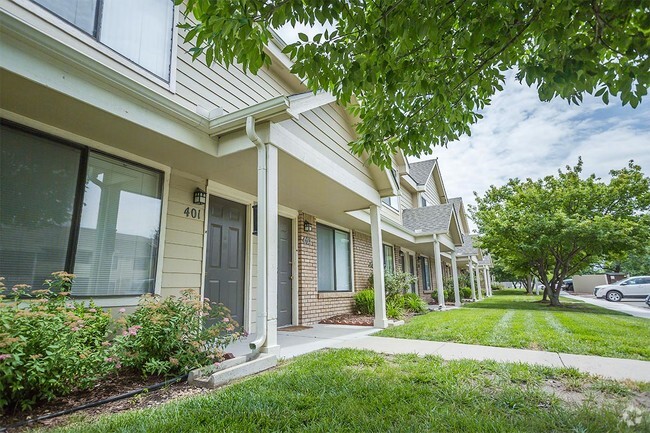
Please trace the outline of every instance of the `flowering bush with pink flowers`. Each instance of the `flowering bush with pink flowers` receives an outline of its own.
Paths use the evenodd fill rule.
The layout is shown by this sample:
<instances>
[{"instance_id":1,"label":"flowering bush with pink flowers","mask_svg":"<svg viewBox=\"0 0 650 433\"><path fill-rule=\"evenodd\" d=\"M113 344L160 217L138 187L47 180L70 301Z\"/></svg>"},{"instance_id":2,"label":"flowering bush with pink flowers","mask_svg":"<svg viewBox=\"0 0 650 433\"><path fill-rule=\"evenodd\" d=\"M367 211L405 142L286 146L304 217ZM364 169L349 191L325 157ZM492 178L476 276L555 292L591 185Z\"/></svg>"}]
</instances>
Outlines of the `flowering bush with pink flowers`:
<instances>
[{"instance_id":1,"label":"flowering bush with pink flowers","mask_svg":"<svg viewBox=\"0 0 650 433\"><path fill-rule=\"evenodd\" d=\"M211 303L206 299L202 301L193 290L185 290L180 297L171 296L166 298L153 295L146 295L141 298L138 308L132 314L121 317L118 321L123 327L113 341L113 353L110 358L115 365L124 368L133 368L145 374L165 375L186 372L192 369L221 361L224 347L241 336L237 323L232 318L227 308Z\"/></svg>"},{"instance_id":2,"label":"flowering bush with pink flowers","mask_svg":"<svg viewBox=\"0 0 650 433\"><path fill-rule=\"evenodd\" d=\"M111 373L118 374L125 369L132 369L146 374L171 375L223 360L222 349L241 335L237 323L232 320L227 309L219 305L213 308L208 300L201 301L193 291L185 291L182 296L163 299L158 296L146 295L142 297L139 308L127 316L122 308L117 321L92 302L74 302L69 297L74 275L57 271L51 280L46 281L44 290L30 290L29 286L21 285L6 289L0 276L0 411L26 410L43 400L51 400L77 389L86 389Z\"/></svg>"},{"instance_id":3,"label":"flowering bush with pink flowers","mask_svg":"<svg viewBox=\"0 0 650 433\"><path fill-rule=\"evenodd\" d=\"M73 275L58 271L45 284L45 289L29 291L29 286L19 285L5 291L1 279L0 284L0 293L0 410L30 409L40 400L50 400L59 395L65 394L76 388L83 389L89 387L111 370L112 366L104 362L105 346L101 346L106 337L110 316L92 303L71 302L69 296Z\"/></svg>"}]
</instances>

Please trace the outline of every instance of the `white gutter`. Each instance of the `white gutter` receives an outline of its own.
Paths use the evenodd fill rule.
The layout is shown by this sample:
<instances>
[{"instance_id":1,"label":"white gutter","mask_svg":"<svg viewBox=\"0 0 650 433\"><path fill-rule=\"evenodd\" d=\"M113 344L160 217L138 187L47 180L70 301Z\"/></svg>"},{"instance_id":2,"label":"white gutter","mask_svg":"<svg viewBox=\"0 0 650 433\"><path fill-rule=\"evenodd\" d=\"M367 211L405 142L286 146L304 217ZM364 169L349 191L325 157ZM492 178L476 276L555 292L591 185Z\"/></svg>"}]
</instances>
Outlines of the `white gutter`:
<instances>
[{"instance_id":1,"label":"white gutter","mask_svg":"<svg viewBox=\"0 0 650 433\"><path fill-rule=\"evenodd\" d=\"M265 285L267 280L266 256L267 252L267 196L266 192L267 188L266 181L267 162L266 147L255 131L255 118L249 115L246 119L246 133L248 137L257 149L257 170L258 204L257 212L258 220L257 240L258 254L257 277L257 308L256 331L257 338L248 345L252 351L254 355L258 355L261 347L266 341L267 337L267 308L266 289Z\"/></svg>"}]
</instances>

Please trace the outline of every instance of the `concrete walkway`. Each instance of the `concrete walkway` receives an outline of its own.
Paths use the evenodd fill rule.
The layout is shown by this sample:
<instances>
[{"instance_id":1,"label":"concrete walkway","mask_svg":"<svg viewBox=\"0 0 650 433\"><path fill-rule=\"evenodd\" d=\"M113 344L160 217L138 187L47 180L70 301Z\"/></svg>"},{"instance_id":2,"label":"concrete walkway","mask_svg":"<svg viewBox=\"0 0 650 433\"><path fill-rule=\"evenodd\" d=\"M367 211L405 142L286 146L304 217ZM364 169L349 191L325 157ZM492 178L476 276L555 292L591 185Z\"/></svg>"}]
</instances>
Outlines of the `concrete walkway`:
<instances>
[{"instance_id":1,"label":"concrete walkway","mask_svg":"<svg viewBox=\"0 0 650 433\"><path fill-rule=\"evenodd\" d=\"M571 299L582 301L589 304L605 308L611 310L628 314L637 317L648 319L650 319L650 309L642 307L644 306L639 307L619 302L612 302L602 299L598 299L593 297L573 295L565 292L561 292L561 296Z\"/></svg>"},{"instance_id":2,"label":"concrete walkway","mask_svg":"<svg viewBox=\"0 0 650 433\"><path fill-rule=\"evenodd\" d=\"M389 354L399 354L436 355L448 360L467 359L480 360L491 360L501 362L519 362L554 367L573 367L583 372L618 380L628 380L650 382L650 361L644 361L539 351L455 343L380 337L369 335L379 331L375 328L355 326L315 324L298 331L288 331L278 330L278 341L281 347L279 358L286 359L327 348L348 348L369 350ZM253 340L255 336L250 336L245 340L241 341L227 347L226 351L230 352L237 356L249 353L248 342Z\"/></svg>"},{"instance_id":3,"label":"concrete walkway","mask_svg":"<svg viewBox=\"0 0 650 433\"><path fill-rule=\"evenodd\" d=\"M365 337L380 330L379 329L363 326L333 325L315 324L303 327L307 329L295 331L287 331L282 328L278 328L278 343L280 347L279 359L287 359L322 349L335 347L338 344L342 344L349 341ZM232 353L236 356L240 356L250 353L248 344L256 339L254 334L245 339L232 344L227 347L224 351ZM291 329L296 327L289 327L286 329Z\"/></svg>"}]
</instances>

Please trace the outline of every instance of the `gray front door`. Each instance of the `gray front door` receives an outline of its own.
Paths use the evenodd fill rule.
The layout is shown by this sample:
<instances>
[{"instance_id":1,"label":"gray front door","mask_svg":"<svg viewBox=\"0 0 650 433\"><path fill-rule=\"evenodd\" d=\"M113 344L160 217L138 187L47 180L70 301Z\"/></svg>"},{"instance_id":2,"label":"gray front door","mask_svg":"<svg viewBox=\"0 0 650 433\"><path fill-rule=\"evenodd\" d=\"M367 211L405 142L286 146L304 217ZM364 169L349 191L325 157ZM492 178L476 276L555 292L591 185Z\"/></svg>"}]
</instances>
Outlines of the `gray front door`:
<instances>
[{"instance_id":1,"label":"gray front door","mask_svg":"<svg viewBox=\"0 0 650 433\"><path fill-rule=\"evenodd\" d=\"M212 301L221 303L229 309L233 318L241 325L243 325L244 315L244 290L245 270L246 206L211 195L209 201L205 291L205 296Z\"/></svg>"},{"instance_id":2,"label":"gray front door","mask_svg":"<svg viewBox=\"0 0 650 433\"><path fill-rule=\"evenodd\" d=\"M292 220L279 216L278 219L278 276L277 299L278 315L277 322L278 326L283 326L292 324L292 260L293 256L292 251Z\"/></svg>"}]
</instances>

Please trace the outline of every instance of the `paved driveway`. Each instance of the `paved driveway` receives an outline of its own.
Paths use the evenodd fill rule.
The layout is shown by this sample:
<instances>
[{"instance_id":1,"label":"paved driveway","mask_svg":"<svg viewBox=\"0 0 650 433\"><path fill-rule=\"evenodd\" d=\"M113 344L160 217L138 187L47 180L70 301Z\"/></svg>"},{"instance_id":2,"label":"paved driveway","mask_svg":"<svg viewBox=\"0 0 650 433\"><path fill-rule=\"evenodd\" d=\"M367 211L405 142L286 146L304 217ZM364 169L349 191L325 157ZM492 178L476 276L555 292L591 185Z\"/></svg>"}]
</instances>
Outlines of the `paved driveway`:
<instances>
[{"instance_id":1,"label":"paved driveway","mask_svg":"<svg viewBox=\"0 0 650 433\"><path fill-rule=\"evenodd\" d=\"M602 299L598 299L591 295L573 295L562 291L561 295L569 298L583 301L587 303L605 308L610 310L622 312L637 317L650 319L650 309L642 302L632 301L612 302Z\"/></svg>"}]
</instances>

